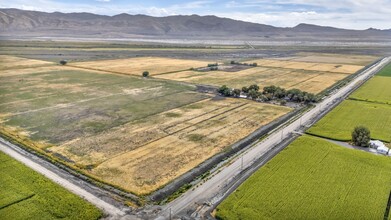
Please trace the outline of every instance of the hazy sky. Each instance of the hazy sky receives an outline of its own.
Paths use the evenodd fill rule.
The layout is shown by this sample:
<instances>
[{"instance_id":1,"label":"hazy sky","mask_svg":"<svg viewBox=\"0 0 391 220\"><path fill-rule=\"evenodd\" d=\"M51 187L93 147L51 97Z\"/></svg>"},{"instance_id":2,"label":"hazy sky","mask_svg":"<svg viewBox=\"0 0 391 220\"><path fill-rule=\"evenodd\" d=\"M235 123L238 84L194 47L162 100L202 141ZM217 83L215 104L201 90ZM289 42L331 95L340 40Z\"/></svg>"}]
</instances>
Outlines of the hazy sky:
<instances>
[{"instance_id":1,"label":"hazy sky","mask_svg":"<svg viewBox=\"0 0 391 220\"><path fill-rule=\"evenodd\" d=\"M198 0L190 1L168 0L126 0L71 0L67 1L53 0L0 0L0 8L16 8L30 10L36 10L50 12L58 11L65 12L88 12L107 15L113 15L121 13L138 14L146 14L154 16L183 15L197 14L202 15L213 15L247 21L285 27L291 27L301 23L306 23L331 26L352 29L365 29L371 27L382 29L391 29L391 0L273 0L237 0L233 1L213 0Z\"/></svg>"}]
</instances>

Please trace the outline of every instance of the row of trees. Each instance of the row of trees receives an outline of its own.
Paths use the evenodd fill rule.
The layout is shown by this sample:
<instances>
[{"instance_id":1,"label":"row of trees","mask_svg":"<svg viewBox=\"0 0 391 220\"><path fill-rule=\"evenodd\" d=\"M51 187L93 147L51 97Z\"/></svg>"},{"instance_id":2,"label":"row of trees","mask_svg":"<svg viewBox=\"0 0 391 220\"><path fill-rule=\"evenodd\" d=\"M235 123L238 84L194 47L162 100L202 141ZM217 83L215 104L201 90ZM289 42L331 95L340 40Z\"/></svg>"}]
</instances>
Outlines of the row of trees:
<instances>
[{"instance_id":1,"label":"row of trees","mask_svg":"<svg viewBox=\"0 0 391 220\"><path fill-rule=\"evenodd\" d=\"M256 63L242 63L235 61L231 61L231 63L230 61L231 65L240 65L251 66L256 67L259 65Z\"/></svg>"},{"instance_id":2,"label":"row of trees","mask_svg":"<svg viewBox=\"0 0 391 220\"><path fill-rule=\"evenodd\" d=\"M294 89L286 90L280 87L276 86L270 86L264 87L262 91L260 91L260 87L255 84L248 87L244 87L240 90L241 89L232 89L224 85L219 88L218 91L221 95L228 97L232 96L234 97L238 97L242 94L246 95L249 98L256 100L269 101L279 99L283 99L288 101L297 102L306 102L304 103L317 102L319 98L314 94L299 90L300 89Z\"/></svg>"}]
</instances>

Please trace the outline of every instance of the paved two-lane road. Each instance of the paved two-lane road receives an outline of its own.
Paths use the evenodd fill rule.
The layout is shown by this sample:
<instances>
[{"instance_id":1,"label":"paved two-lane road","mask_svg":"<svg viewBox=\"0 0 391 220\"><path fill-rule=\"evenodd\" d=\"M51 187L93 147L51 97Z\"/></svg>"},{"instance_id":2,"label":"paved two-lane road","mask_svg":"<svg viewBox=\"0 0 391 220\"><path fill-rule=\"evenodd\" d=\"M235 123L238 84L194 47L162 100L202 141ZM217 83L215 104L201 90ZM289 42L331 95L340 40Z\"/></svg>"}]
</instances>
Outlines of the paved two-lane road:
<instances>
[{"instance_id":1,"label":"paved two-lane road","mask_svg":"<svg viewBox=\"0 0 391 220\"><path fill-rule=\"evenodd\" d=\"M234 161L228 165L224 167L216 174L204 183L189 190L180 197L163 207L158 218L156 219L166 219L192 207L197 203L199 204L209 200L211 203L218 202L219 198L211 201L216 195L221 195L221 189L234 178L244 169L250 166L263 155L270 150L284 139L288 137L290 133L294 132L299 129L302 125L309 125L313 123L315 118L322 112L328 110L334 104L343 99L353 91L360 85L371 77L391 61L391 57L387 57L372 66L360 74L347 85L317 104L314 108L304 114L299 118L288 125L274 132L266 139L249 149Z\"/></svg>"}]
</instances>

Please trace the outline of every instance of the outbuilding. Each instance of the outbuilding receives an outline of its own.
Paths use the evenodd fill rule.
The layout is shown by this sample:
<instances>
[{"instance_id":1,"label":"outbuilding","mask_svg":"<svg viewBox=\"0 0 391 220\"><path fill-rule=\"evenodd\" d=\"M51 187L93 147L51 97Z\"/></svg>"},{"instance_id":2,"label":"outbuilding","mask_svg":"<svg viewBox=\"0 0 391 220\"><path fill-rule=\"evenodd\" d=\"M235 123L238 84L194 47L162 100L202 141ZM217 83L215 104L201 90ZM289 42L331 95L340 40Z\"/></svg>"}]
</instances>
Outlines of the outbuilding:
<instances>
[{"instance_id":1,"label":"outbuilding","mask_svg":"<svg viewBox=\"0 0 391 220\"><path fill-rule=\"evenodd\" d=\"M376 140L371 140L370 143L370 147L376 149L378 149L380 147L386 147L384 143L382 141Z\"/></svg>"},{"instance_id":2,"label":"outbuilding","mask_svg":"<svg viewBox=\"0 0 391 220\"><path fill-rule=\"evenodd\" d=\"M388 148L384 146L385 147L379 147L377 148L377 152L381 154L388 155L389 151L389 148Z\"/></svg>"}]
</instances>

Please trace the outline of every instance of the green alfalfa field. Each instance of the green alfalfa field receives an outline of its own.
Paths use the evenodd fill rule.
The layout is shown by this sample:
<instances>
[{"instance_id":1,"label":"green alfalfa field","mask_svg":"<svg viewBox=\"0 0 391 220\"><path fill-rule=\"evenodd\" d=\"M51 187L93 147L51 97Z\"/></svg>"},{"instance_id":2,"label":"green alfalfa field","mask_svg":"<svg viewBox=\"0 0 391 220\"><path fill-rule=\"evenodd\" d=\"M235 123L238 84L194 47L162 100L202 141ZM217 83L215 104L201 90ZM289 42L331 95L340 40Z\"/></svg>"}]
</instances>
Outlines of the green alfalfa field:
<instances>
[{"instance_id":1,"label":"green alfalfa field","mask_svg":"<svg viewBox=\"0 0 391 220\"><path fill-rule=\"evenodd\" d=\"M249 178L233 193L216 208L216 219L383 219L391 187L391 159L383 156L378 156L351 149L347 149L315 137L305 136L299 138Z\"/></svg>"},{"instance_id":2,"label":"green alfalfa field","mask_svg":"<svg viewBox=\"0 0 391 220\"><path fill-rule=\"evenodd\" d=\"M0 219L7 220L30 219L81 219L90 220L102 218L102 212L91 204L79 197L75 195L41 175L30 169L24 165L1 152L0 153Z\"/></svg>"}]
</instances>

